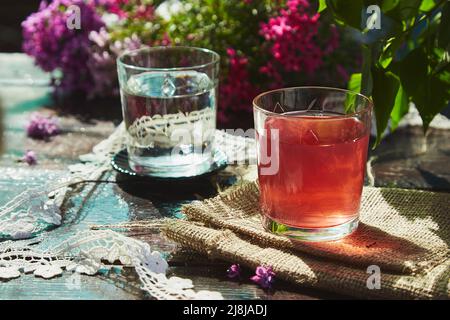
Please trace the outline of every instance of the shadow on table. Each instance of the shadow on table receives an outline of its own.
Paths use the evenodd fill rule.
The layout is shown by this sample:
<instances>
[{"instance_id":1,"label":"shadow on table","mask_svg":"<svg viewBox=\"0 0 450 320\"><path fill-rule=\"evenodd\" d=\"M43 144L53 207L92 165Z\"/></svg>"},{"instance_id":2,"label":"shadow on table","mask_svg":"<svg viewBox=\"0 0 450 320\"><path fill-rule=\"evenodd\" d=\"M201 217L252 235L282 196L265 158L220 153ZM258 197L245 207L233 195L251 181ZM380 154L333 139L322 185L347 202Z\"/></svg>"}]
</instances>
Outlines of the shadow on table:
<instances>
[{"instance_id":1,"label":"shadow on table","mask_svg":"<svg viewBox=\"0 0 450 320\"><path fill-rule=\"evenodd\" d=\"M150 178L132 177L124 174L118 173L116 177L116 181L119 188L126 193L141 198L151 201L154 206L165 216L173 217L178 212L183 204L196 200L200 200L217 195L217 175L187 179L179 181L177 180L167 180L159 179L155 180Z\"/></svg>"},{"instance_id":2,"label":"shadow on table","mask_svg":"<svg viewBox=\"0 0 450 320\"><path fill-rule=\"evenodd\" d=\"M119 97L98 98L92 100L88 100L84 97L80 95L71 95L73 96L63 98L59 97L55 97L52 108L61 116L73 116L83 122L90 123L95 120L112 121L115 125L119 124L122 120L121 106Z\"/></svg>"},{"instance_id":3,"label":"shadow on table","mask_svg":"<svg viewBox=\"0 0 450 320\"><path fill-rule=\"evenodd\" d=\"M431 254L428 250L408 240L388 233L376 227L360 222L357 230L350 235L342 239L336 241L320 242L303 242L291 240L292 245L295 250L306 254L319 260L329 261L328 259L340 261L352 267L356 266L364 268L372 264L376 264L383 269L389 270L395 273L411 272L410 267L407 267L406 261L417 261Z\"/></svg>"},{"instance_id":4,"label":"shadow on table","mask_svg":"<svg viewBox=\"0 0 450 320\"><path fill-rule=\"evenodd\" d=\"M131 194L142 198L146 198L150 200L156 196L160 197L161 199L174 200L178 199L180 200L188 198L205 198L215 195L217 191L213 184L213 177L209 176L182 180L168 180L137 177L131 177L124 174L118 173L116 177L117 184L125 191Z\"/></svg>"},{"instance_id":5,"label":"shadow on table","mask_svg":"<svg viewBox=\"0 0 450 320\"><path fill-rule=\"evenodd\" d=\"M405 257L406 260L411 255L427 253L427 250L415 244L408 240L395 236L375 227L360 222L358 229L352 234L341 241L355 247L365 249L376 248L376 250L385 251L390 251L398 255L398 257Z\"/></svg>"},{"instance_id":6,"label":"shadow on table","mask_svg":"<svg viewBox=\"0 0 450 320\"><path fill-rule=\"evenodd\" d=\"M433 189L435 189L435 191L446 191L450 190L450 182L445 178L440 177L437 175L433 173L428 170L424 169L420 166L416 168L423 178L428 184L432 186L437 186Z\"/></svg>"},{"instance_id":7,"label":"shadow on table","mask_svg":"<svg viewBox=\"0 0 450 320\"><path fill-rule=\"evenodd\" d=\"M409 220L430 219L440 227L436 229L430 228L431 231L449 246L450 244L450 222L448 214L448 209L450 206L450 194L443 192L436 192L439 200L435 201L419 202L414 206L411 205L408 207L403 204L399 203L397 199L391 196L389 189L380 189L384 199L391 206L401 215L405 217ZM428 176L431 173L427 173Z\"/></svg>"}]
</instances>

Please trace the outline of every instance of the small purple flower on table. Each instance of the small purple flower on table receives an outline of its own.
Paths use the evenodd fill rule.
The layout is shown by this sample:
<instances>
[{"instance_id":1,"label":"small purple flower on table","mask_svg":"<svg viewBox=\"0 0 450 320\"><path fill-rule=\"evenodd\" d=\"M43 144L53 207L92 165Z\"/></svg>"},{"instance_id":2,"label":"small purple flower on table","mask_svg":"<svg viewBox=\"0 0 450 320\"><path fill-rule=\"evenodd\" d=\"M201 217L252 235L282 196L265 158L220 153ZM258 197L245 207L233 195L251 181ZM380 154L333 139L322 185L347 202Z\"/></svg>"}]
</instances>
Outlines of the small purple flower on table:
<instances>
[{"instance_id":1,"label":"small purple flower on table","mask_svg":"<svg viewBox=\"0 0 450 320\"><path fill-rule=\"evenodd\" d=\"M24 155L21 159L22 162L26 162L27 164L31 166L32 165L36 165L37 163L37 157L35 152L31 150L27 150Z\"/></svg>"},{"instance_id":2,"label":"small purple flower on table","mask_svg":"<svg viewBox=\"0 0 450 320\"><path fill-rule=\"evenodd\" d=\"M233 264L228 268L227 273L227 277L231 279L239 279L241 271L240 266L239 264Z\"/></svg>"},{"instance_id":3,"label":"small purple flower on table","mask_svg":"<svg viewBox=\"0 0 450 320\"><path fill-rule=\"evenodd\" d=\"M258 266L256 269L255 274L254 276L250 278L253 282L257 283L260 286L265 289L270 289L275 279L275 274L272 269L271 267Z\"/></svg>"},{"instance_id":4,"label":"small purple flower on table","mask_svg":"<svg viewBox=\"0 0 450 320\"><path fill-rule=\"evenodd\" d=\"M26 127L27 135L32 138L37 139L47 139L52 136L56 135L60 133L60 129L56 118L44 116L37 113L34 113Z\"/></svg>"}]
</instances>

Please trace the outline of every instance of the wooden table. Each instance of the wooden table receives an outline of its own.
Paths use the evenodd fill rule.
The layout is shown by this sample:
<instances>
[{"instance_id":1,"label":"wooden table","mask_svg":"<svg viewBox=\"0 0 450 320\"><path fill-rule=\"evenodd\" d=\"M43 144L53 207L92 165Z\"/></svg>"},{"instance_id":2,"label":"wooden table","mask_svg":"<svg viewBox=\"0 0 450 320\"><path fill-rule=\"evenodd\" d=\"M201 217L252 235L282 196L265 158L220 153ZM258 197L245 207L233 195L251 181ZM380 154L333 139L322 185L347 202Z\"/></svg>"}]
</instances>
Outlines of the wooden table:
<instances>
[{"instance_id":1,"label":"wooden table","mask_svg":"<svg viewBox=\"0 0 450 320\"><path fill-rule=\"evenodd\" d=\"M0 109L3 119L3 153L0 159L0 205L27 187L43 185L48 179L55 179L66 172L67 166L78 161L78 156L89 152L94 145L108 136L120 120L120 106L117 100L96 102L74 108L76 101L71 101L72 112L60 112L51 97L51 89L44 85L48 76L38 71L24 55L0 54ZM72 205L65 213L64 224L72 230L88 229L93 225L115 224L129 221L150 220L165 217L179 217L181 205L193 200L213 196L217 191L217 184L222 188L254 174L254 166L229 167L216 178L199 181L189 185L167 186L157 186L128 179L113 172L108 173L103 179L110 182L97 184L95 190L87 199L83 206ZM401 130L389 137L372 155L376 157L372 164L377 185L450 191L450 132L446 130L431 130L427 138L428 151L424 153L417 152L424 146L419 143L422 129L414 127ZM220 291L226 299L302 299L345 298L331 293L295 287L279 281L274 292L268 293L249 282L239 283L228 281L225 275L228 264L220 261L211 261L191 252L180 251L177 245L162 237L157 227L144 233L127 234L148 241L153 248L168 254L171 274L192 279L197 290L204 289ZM17 279L0 282L0 299L151 299L139 289L139 283L135 274L128 270L119 275L111 276L80 276L80 286L70 286L69 274L46 281L28 274ZM63 133L47 142L33 140L25 136L24 127L31 113L37 111L50 114L59 113ZM16 161L27 148L38 152L39 165L31 167ZM28 78L39 79L32 84L25 82Z\"/></svg>"}]
</instances>

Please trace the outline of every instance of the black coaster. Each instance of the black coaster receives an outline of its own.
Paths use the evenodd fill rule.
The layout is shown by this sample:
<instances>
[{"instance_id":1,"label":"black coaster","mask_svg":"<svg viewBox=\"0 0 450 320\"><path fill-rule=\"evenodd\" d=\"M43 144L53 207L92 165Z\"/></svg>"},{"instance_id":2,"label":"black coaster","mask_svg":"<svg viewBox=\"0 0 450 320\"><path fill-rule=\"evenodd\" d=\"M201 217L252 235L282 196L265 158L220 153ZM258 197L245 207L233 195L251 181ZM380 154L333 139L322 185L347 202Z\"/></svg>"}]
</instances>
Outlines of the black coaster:
<instances>
[{"instance_id":1,"label":"black coaster","mask_svg":"<svg viewBox=\"0 0 450 320\"><path fill-rule=\"evenodd\" d=\"M210 166L206 171L199 175L188 175L176 177L165 177L156 175L150 175L142 173L135 172L130 166L128 160L128 153L126 149L124 149L119 152L115 154L111 161L112 168L125 175L132 177L137 177L155 180L174 181L178 181L194 179L211 175L223 169L227 166L227 158L224 152L219 150L215 150L213 156L213 161Z\"/></svg>"}]
</instances>

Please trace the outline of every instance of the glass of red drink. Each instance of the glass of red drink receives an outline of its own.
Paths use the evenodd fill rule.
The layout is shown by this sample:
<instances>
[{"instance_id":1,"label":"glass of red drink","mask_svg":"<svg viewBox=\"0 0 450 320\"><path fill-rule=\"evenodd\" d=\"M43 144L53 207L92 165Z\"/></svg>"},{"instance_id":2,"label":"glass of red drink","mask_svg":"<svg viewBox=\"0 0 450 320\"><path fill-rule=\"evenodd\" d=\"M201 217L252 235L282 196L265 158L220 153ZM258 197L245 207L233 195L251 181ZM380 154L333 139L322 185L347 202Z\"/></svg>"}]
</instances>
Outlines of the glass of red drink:
<instances>
[{"instance_id":1,"label":"glass of red drink","mask_svg":"<svg viewBox=\"0 0 450 320\"><path fill-rule=\"evenodd\" d=\"M320 241L337 240L353 232L358 227L358 217L368 149L372 108L371 100L360 94L341 89L317 87L298 87L274 90L264 93L256 97L253 102L258 153L258 176L260 191L260 206L265 227L272 232L305 241Z\"/></svg>"}]
</instances>

